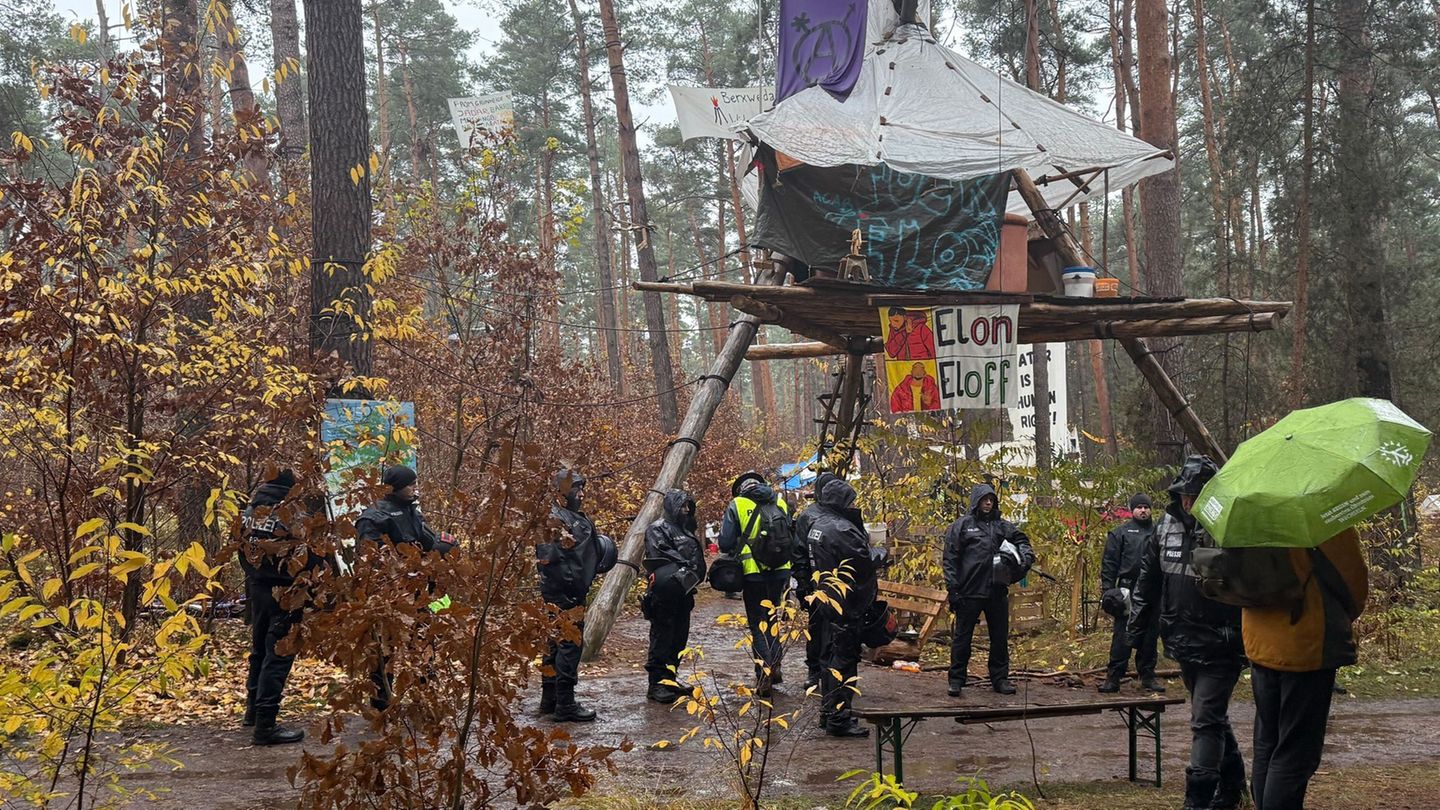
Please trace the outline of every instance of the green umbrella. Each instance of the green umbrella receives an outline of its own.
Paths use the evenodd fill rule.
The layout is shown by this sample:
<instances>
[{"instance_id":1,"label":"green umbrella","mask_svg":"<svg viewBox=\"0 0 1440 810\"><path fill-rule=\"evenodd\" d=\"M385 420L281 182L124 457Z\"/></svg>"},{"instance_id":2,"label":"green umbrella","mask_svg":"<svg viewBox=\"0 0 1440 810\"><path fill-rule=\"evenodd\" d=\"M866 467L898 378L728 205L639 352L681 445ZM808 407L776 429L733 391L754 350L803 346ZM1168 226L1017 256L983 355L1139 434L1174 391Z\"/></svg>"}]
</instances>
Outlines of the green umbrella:
<instances>
[{"instance_id":1,"label":"green umbrella","mask_svg":"<svg viewBox=\"0 0 1440 810\"><path fill-rule=\"evenodd\" d=\"M1242 443L1227 464L1206 485L1197 498L1194 513L1221 547L1284 547L1311 548L1403 499L1413 484L1432 433L1387 400L1356 398L1292 412L1267 430Z\"/></svg>"}]
</instances>

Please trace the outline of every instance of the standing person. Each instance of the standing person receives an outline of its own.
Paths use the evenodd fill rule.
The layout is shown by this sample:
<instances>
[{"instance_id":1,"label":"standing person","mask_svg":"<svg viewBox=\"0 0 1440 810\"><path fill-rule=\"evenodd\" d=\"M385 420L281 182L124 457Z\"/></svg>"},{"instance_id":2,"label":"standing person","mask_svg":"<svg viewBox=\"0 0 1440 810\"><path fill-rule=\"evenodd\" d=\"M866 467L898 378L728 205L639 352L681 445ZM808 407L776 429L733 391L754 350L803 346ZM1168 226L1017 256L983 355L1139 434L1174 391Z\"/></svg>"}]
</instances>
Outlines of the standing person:
<instances>
[{"instance_id":1,"label":"standing person","mask_svg":"<svg viewBox=\"0 0 1440 810\"><path fill-rule=\"evenodd\" d=\"M1337 668L1357 663L1357 650L1352 626L1363 610L1368 594L1368 577L1364 555L1356 530L1348 529L1312 550L1290 549L1289 556L1297 581L1305 584L1302 600L1296 605L1242 608L1242 626L1245 652L1252 665L1252 683L1256 708L1252 793L1256 810L1302 810L1308 782L1320 764Z\"/></svg>"},{"instance_id":2,"label":"standing person","mask_svg":"<svg viewBox=\"0 0 1440 810\"><path fill-rule=\"evenodd\" d=\"M805 685L806 690L819 685L821 677L820 655L822 646L821 633L821 616L817 611L817 606L811 597L815 591L814 572L809 537L812 523L818 511L818 496L826 483L838 477L826 470L818 473L812 487L812 497L814 501L796 516L794 533L795 547L792 570L796 585L796 592L801 605L808 613L808 634L805 653L806 678Z\"/></svg>"},{"instance_id":3,"label":"standing person","mask_svg":"<svg viewBox=\"0 0 1440 810\"><path fill-rule=\"evenodd\" d=\"M849 483L838 477L832 477L822 483L817 478L818 492L812 515L807 522L807 535L815 569L822 574L819 587L829 599L816 601L821 635L821 724L827 735L841 737L867 737L869 733L852 714L853 689L861 653L860 628L862 618L878 596L877 572L861 513L855 507L856 493ZM847 584L845 588L838 587L837 578Z\"/></svg>"},{"instance_id":4,"label":"standing person","mask_svg":"<svg viewBox=\"0 0 1440 810\"><path fill-rule=\"evenodd\" d=\"M619 557L615 542L599 532L584 511L584 489L586 480L578 470L562 469L553 475L554 502L549 513L554 529L550 540L535 546L541 597L557 611L567 611L583 606L595 577L612 569ZM542 662L542 694L540 708L541 714L552 714L556 722L591 722L597 717L594 711L576 702L575 695L582 644L563 638L552 638ZM575 625L583 640L583 621L577 621Z\"/></svg>"},{"instance_id":5,"label":"standing person","mask_svg":"<svg viewBox=\"0 0 1440 810\"><path fill-rule=\"evenodd\" d=\"M405 465L390 465L382 471L382 482L389 490L379 501L364 510L356 520L355 527L358 542L378 544L383 542L395 545L407 544L417 546L423 554L440 548L440 536L428 526L419 508L416 471ZM393 679L388 672L388 656L383 649L371 677L377 693L370 701L372 707L380 711L386 711L393 697Z\"/></svg>"},{"instance_id":6,"label":"standing person","mask_svg":"<svg viewBox=\"0 0 1440 810\"><path fill-rule=\"evenodd\" d=\"M1118 693L1133 648L1136 670L1141 679L1142 689L1162 693L1167 687L1155 676L1159 628L1159 613L1154 613L1139 646L1132 648L1127 642L1128 595L1134 589L1144 548L1155 532L1151 513L1152 503L1148 494L1136 493L1129 501L1131 518L1108 533L1102 559L1101 574L1102 603L1114 618L1109 664L1105 681L1097 688L1100 693Z\"/></svg>"},{"instance_id":7,"label":"standing person","mask_svg":"<svg viewBox=\"0 0 1440 810\"><path fill-rule=\"evenodd\" d=\"M1231 695L1246 663L1242 641L1240 609L1208 599L1202 592L1191 561L1195 547L1213 546L1213 541L1192 514L1194 502L1206 482L1219 470L1207 456L1190 456L1168 489L1171 501L1142 557L1127 629L1127 643L1139 647L1157 612L1166 655L1179 663L1185 685L1191 696L1192 751L1186 774L1185 810L1228 810L1239 806L1245 791L1245 767L1227 714Z\"/></svg>"},{"instance_id":8,"label":"standing person","mask_svg":"<svg viewBox=\"0 0 1440 810\"><path fill-rule=\"evenodd\" d=\"M1036 559L1026 533L1001 517L997 494L990 485L980 484L971 488L969 512L950 525L944 537L942 563L949 603L954 620L948 688L949 697L960 697L966 684L975 628L982 612L987 622L990 644L988 672L993 691L1006 696L1017 691L1009 679L1008 626L1008 586L1022 578Z\"/></svg>"},{"instance_id":9,"label":"standing person","mask_svg":"<svg viewBox=\"0 0 1440 810\"><path fill-rule=\"evenodd\" d=\"M295 656L278 654L276 646L302 618L302 611L283 609L273 591L294 586L296 568L310 569L322 564L324 560L310 554L302 544L304 513L289 498L297 482L292 470L284 469L256 489L240 518L246 539L240 550L239 561L245 575L246 590L251 619L251 647L248 662L246 709L243 724L253 728L253 740L256 745L275 745L297 743L304 739L304 731L277 726L277 718L285 686Z\"/></svg>"},{"instance_id":10,"label":"standing person","mask_svg":"<svg viewBox=\"0 0 1440 810\"><path fill-rule=\"evenodd\" d=\"M678 489L669 489L663 497L663 516L646 528L644 565L649 574L649 587L643 599L644 612L651 624L646 669L649 676L647 699L666 704L675 702L683 693L680 689L667 685L663 681L678 681L678 666L681 652L687 644L695 591L704 579L706 565L700 541L696 536L696 502L688 493Z\"/></svg>"},{"instance_id":11,"label":"standing person","mask_svg":"<svg viewBox=\"0 0 1440 810\"><path fill-rule=\"evenodd\" d=\"M742 597L751 634L758 695L768 698L772 685L783 683L781 647L774 635L772 609L764 604L780 607L791 575L793 550L792 527L785 502L777 498L774 490L757 471L746 471L732 482L732 499L724 514L719 542L721 552L736 554L742 566L743 578ZM761 630L761 623L766 623L768 630Z\"/></svg>"}]
</instances>

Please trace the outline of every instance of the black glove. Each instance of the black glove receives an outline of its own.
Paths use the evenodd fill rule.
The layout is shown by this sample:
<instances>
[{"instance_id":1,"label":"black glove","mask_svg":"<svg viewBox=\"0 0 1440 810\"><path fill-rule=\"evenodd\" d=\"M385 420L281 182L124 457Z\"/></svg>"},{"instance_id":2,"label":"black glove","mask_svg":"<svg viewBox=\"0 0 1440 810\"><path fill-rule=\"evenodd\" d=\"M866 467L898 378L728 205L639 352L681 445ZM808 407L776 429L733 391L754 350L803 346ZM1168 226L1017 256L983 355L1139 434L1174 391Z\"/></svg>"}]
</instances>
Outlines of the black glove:
<instances>
[{"instance_id":1,"label":"black glove","mask_svg":"<svg viewBox=\"0 0 1440 810\"><path fill-rule=\"evenodd\" d=\"M1101 606L1104 611L1115 618L1123 618L1128 614L1124 591L1119 588L1111 588L1102 594Z\"/></svg>"}]
</instances>

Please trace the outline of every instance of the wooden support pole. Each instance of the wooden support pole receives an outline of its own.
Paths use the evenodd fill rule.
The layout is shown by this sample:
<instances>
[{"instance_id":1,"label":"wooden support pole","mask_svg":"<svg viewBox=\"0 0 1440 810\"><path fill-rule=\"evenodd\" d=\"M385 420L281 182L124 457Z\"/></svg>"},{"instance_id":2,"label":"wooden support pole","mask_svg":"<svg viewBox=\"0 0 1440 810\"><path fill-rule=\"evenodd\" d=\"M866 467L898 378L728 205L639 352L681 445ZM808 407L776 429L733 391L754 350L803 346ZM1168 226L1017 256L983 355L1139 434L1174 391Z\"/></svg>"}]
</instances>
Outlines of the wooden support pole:
<instances>
[{"instance_id":1,"label":"wooden support pole","mask_svg":"<svg viewBox=\"0 0 1440 810\"><path fill-rule=\"evenodd\" d=\"M746 353L746 359L754 362L759 361L814 358L836 356L854 352L865 354L877 353L883 350L883 346L877 338L850 338L847 347L842 349L821 341L758 345L751 347Z\"/></svg>"},{"instance_id":2,"label":"wooden support pole","mask_svg":"<svg viewBox=\"0 0 1440 810\"><path fill-rule=\"evenodd\" d=\"M738 318L731 328L721 353L715 358L690 403L678 435L665 452L659 473L627 531L619 551L620 559L631 565L619 565L606 575L598 594L587 611L583 639L585 660L592 660L599 655L605 640L636 577L636 573L644 552L645 529L662 514L662 492L682 485L698 453L699 447L723 397L758 329L759 320L751 314ZM775 284L784 277L783 268L778 267L769 273L767 282Z\"/></svg>"},{"instance_id":3,"label":"wooden support pole","mask_svg":"<svg viewBox=\"0 0 1440 810\"><path fill-rule=\"evenodd\" d=\"M1191 444L1217 462L1223 464L1227 457L1193 409L1155 358L1144 338L1120 338L1120 342L1161 401L1184 431ZM1043 231L1051 238L1063 262L1069 265L1086 265L1081 250L1056 213L1048 208L1043 196L1025 170L1015 170L1014 177L1017 189L1030 207Z\"/></svg>"}]
</instances>

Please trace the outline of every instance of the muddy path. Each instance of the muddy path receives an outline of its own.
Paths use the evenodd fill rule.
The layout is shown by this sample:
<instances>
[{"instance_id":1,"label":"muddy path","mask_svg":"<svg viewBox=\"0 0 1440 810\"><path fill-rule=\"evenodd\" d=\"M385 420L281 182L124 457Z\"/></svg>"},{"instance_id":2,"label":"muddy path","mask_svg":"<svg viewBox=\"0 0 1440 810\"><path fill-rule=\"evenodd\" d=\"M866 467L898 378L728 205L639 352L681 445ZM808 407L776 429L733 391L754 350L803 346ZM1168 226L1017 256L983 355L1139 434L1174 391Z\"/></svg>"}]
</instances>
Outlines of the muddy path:
<instances>
[{"instance_id":1,"label":"muddy path","mask_svg":"<svg viewBox=\"0 0 1440 810\"><path fill-rule=\"evenodd\" d=\"M980 774L991 783L1026 789L1037 778L1040 783L1124 780L1128 771L1126 728L1118 712L1098 715L962 726L945 719L917 724L905 745L906 785L913 790L938 793L962 776ZM731 769L717 752L704 750L698 740L658 750L651 745L660 740L673 741L694 724L683 714L645 700L646 676L642 668L648 625L636 615L618 622L602 660L584 666L578 695L601 714L597 723L571 727L577 740L615 745L628 738L637 748L616 758L620 774L603 779L596 793L666 798L689 797L723 798L737 793ZM285 775L298 758L297 748L254 748L240 728L171 728L143 732L144 738L173 745L185 768L126 777L127 785L169 791L145 808L248 810L289 806L297 795ZM1440 762L1440 699L1363 699L1336 697L1322 768L1413 762ZM794 730L773 740L767 769L770 795L834 796L845 792L834 780L846 770L874 767L874 739L832 739L815 728L815 698L804 696L802 657L797 649L784 663L785 683L776 688L777 709L804 711ZM720 682L744 680L750 668L748 651L734 648L741 631L715 623L720 614L741 612L740 603L707 591L693 617L691 643L704 649L704 669ZM943 706L958 703L946 696L943 672L910 673L862 665L858 706ZM1015 697L1002 697L981 686L971 687L958 702L978 706L1018 705L1020 698L1037 705L1096 700L1093 686L1074 688L1031 682ZM1163 777L1169 783L1182 779L1189 748L1187 707L1177 705L1162 717ZM1232 719L1248 764L1254 706L1238 701L1232 708ZM523 710L533 712L539 696L527 697ZM1174 679L1169 694L1183 696L1183 687ZM984 660L976 660L971 672L983 672ZM1119 696L1138 695L1128 683Z\"/></svg>"}]
</instances>

